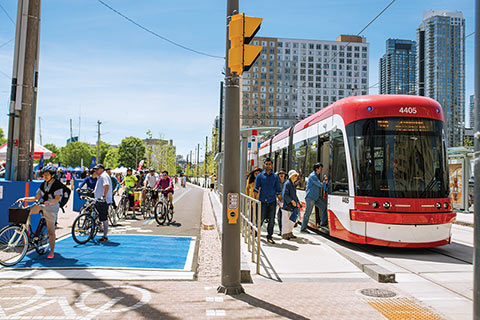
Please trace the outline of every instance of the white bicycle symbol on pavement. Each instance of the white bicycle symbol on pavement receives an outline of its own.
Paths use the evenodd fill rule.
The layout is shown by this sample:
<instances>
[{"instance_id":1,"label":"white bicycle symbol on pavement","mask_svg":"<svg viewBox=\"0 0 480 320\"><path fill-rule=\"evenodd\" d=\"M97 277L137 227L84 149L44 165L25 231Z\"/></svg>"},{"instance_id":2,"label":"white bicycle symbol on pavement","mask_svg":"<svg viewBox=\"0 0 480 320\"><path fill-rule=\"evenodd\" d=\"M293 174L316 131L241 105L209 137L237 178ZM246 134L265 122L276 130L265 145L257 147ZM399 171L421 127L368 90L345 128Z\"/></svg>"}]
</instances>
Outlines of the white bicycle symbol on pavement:
<instances>
[{"instance_id":1,"label":"white bicycle symbol on pavement","mask_svg":"<svg viewBox=\"0 0 480 320\"><path fill-rule=\"evenodd\" d=\"M46 290L40 286L30 285L11 285L9 286L0 287L0 319L59 319L92 319L103 313L122 313L137 309L146 304L151 300L151 295L149 291L145 289L129 285L111 286L93 289L82 293L73 303L76 307L82 311L79 315L69 303L66 297L52 296L46 296ZM44 316L38 315L38 312L46 307L49 307L48 316ZM123 305L119 306L120 301L126 298L130 302L136 302L129 306ZM52 316L50 310L61 311L62 315ZM126 294L125 291L130 292L134 294ZM61 308L51 309L57 306Z\"/></svg>"}]
</instances>

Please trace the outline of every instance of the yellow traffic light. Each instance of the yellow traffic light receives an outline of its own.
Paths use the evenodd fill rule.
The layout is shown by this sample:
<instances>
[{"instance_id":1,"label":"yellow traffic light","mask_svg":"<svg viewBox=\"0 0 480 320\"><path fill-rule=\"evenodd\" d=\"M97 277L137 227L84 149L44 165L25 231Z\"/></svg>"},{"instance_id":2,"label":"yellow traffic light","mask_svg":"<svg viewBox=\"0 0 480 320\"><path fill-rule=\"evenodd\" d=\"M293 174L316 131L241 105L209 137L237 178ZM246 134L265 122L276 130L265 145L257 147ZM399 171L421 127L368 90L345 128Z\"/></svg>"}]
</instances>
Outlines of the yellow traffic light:
<instances>
[{"instance_id":1,"label":"yellow traffic light","mask_svg":"<svg viewBox=\"0 0 480 320\"><path fill-rule=\"evenodd\" d=\"M263 46L248 45L260 28L261 23L263 19L256 17L249 17L242 14L238 14L233 16L232 17L229 26L229 36L230 44L228 66L231 72L240 75L245 71L248 71L260 54Z\"/></svg>"}]
</instances>

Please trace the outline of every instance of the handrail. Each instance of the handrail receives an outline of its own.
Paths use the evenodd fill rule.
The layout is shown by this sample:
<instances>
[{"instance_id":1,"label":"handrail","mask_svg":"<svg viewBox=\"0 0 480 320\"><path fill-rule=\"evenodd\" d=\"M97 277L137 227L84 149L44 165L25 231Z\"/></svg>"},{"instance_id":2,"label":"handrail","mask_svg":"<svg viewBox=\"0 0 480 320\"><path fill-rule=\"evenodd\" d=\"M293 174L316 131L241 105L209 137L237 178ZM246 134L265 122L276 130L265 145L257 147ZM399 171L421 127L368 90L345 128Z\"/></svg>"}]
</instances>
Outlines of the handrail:
<instances>
[{"instance_id":1,"label":"handrail","mask_svg":"<svg viewBox=\"0 0 480 320\"><path fill-rule=\"evenodd\" d=\"M240 204L239 211L241 219L241 233L247 246L249 252L251 252L251 258L253 263L256 263L256 273L260 274L260 262L261 242L260 238L261 224L261 202L240 192ZM254 223L255 219L257 223Z\"/></svg>"}]
</instances>

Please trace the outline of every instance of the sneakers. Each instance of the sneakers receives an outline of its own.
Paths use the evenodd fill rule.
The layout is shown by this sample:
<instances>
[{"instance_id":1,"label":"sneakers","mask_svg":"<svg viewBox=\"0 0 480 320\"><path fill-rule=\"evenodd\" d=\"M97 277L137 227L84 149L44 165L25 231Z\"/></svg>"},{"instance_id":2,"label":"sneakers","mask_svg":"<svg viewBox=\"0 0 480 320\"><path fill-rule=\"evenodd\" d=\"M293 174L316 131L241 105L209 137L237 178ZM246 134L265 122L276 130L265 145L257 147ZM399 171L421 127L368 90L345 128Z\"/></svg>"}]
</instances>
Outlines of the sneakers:
<instances>
[{"instance_id":1,"label":"sneakers","mask_svg":"<svg viewBox=\"0 0 480 320\"><path fill-rule=\"evenodd\" d=\"M97 241L100 242L108 242L108 237L103 236Z\"/></svg>"},{"instance_id":2,"label":"sneakers","mask_svg":"<svg viewBox=\"0 0 480 320\"><path fill-rule=\"evenodd\" d=\"M272 238L268 238L270 239L267 239L267 242L271 244L275 244L275 242Z\"/></svg>"},{"instance_id":3,"label":"sneakers","mask_svg":"<svg viewBox=\"0 0 480 320\"><path fill-rule=\"evenodd\" d=\"M47 259L53 259L54 257L54 253L52 252L51 251L47 257Z\"/></svg>"}]
</instances>

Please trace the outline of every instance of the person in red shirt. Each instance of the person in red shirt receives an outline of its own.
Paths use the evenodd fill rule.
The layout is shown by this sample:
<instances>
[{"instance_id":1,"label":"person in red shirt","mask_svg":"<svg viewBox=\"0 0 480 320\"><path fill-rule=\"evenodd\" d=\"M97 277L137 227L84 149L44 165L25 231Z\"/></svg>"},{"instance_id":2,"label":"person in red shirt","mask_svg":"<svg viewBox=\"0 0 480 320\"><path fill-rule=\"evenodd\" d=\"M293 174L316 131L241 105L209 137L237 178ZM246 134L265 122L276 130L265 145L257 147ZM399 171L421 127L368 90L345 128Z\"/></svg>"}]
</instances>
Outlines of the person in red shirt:
<instances>
[{"instance_id":1,"label":"person in red shirt","mask_svg":"<svg viewBox=\"0 0 480 320\"><path fill-rule=\"evenodd\" d=\"M172 178L168 176L168 171L164 170L154 189L156 190L160 190L161 189L165 197L168 197L170 204L170 206L173 210L173 195L174 191L173 182Z\"/></svg>"}]
</instances>

